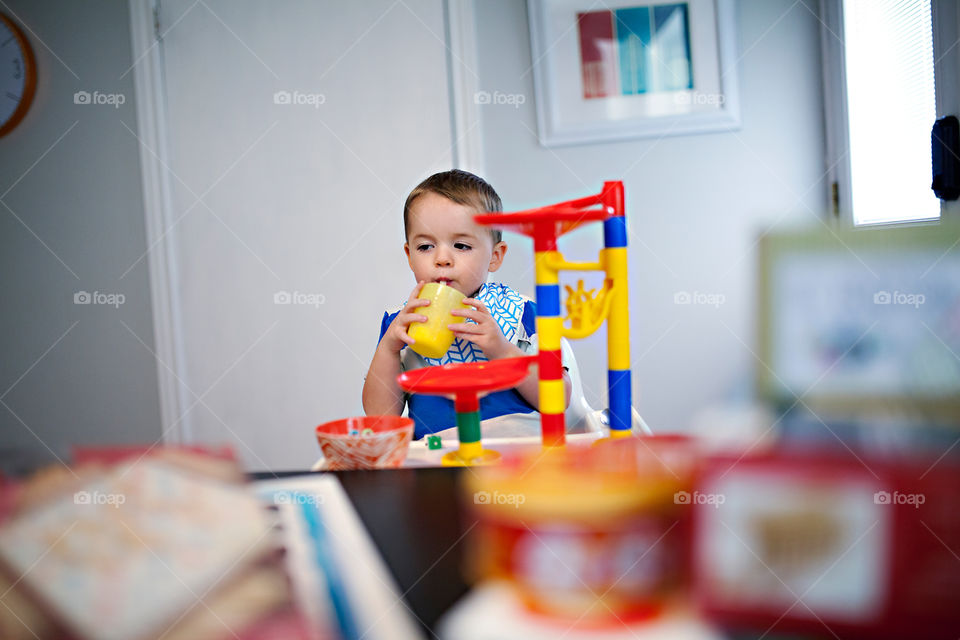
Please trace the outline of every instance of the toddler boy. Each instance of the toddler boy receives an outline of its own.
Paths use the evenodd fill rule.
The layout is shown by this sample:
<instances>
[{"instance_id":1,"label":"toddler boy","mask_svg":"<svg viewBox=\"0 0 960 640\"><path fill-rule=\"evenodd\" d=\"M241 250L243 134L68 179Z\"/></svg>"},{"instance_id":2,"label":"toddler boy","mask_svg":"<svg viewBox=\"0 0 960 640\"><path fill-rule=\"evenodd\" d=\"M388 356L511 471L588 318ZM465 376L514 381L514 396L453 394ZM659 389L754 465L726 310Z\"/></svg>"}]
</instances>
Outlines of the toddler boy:
<instances>
[{"instance_id":1,"label":"toddler boy","mask_svg":"<svg viewBox=\"0 0 960 640\"><path fill-rule=\"evenodd\" d=\"M415 438L455 426L455 414L452 401L439 396L405 394L395 380L401 372L421 367L460 362L486 361L536 353L535 303L506 285L486 282L488 274L500 268L507 250L500 231L477 224L473 219L474 214L501 212L501 201L495 190L483 179L462 170L452 170L430 176L411 192L404 204L405 252L417 283L404 306L393 313L385 313L381 325L380 338L363 387L363 406L367 415L399 415L409 401L409 416L415 420ZM452 311L464 321L449 325L455 336L454 344L442 358L425 358L406 347L415 341L406 334L410 323L427 321L417 310L430 302L416 297L426 282L439 282L455 288L468 297L463 302L473 308ZM539 395L537 374L535 369L516 388L490 394L480 400L481 420L509 414L528 414L536 411ZM565 374L566 397L569 404L570 382Z\"/></svg>"}]
</instances>

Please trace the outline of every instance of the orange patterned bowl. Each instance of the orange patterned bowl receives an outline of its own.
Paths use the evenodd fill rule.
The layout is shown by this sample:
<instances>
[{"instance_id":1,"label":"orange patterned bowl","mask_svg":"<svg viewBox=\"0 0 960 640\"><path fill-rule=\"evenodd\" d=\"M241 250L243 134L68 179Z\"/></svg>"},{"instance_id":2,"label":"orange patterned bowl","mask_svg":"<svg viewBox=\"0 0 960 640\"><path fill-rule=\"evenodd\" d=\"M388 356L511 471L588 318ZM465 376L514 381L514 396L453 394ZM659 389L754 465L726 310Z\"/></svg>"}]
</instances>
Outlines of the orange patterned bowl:
<instances>
[{"instance_id":1,"label":"orange patterned bowl","mask_svg":"<svg viewBox=\"0 0 960 640\"><path fill-rule=\"evenodd\" d=\"M414 429L414 422L410 418L398 416L364 416L347 418L326 423L316 427L316 436L324 459L323 468L329 470L399 467L405 460Z\"/></svg>"}]
</instances>

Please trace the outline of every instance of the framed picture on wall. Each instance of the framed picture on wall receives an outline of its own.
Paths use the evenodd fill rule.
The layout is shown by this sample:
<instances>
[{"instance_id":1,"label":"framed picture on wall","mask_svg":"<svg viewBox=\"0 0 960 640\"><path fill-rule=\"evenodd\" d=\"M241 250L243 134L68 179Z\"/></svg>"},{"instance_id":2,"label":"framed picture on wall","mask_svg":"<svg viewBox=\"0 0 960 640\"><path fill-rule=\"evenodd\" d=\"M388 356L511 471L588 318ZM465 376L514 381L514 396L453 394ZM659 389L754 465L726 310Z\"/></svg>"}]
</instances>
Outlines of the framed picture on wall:
<instances>
[{"instance_id":1,"label":"framed picture on wall","mask_svg":"<svg viewBox=\"0 0 960 640\"><path fill-rule=\"evenodd\" d=\"M765 364L756 368L758 396L778 407L793 407L802 399L802 407L818 414L874 418L904 416L915 423L922 419L934 423L960 425L960 252L953 250L960 242L960 227L943 225L902 228L881 227L838 231L820 229L765 234L759 239L758 361Z\"/></svg>"},{"instance_id":2,"label":"framed picture on wall","mask_svg":"<svg viewBox=\"0 0 960 640\"><path fill-rule=\"evenodd\" d=\"M651 0L609 0L600 4L587 0L528 0L539 140L543 146L553 146L739 129L740 125L737 72L735 0L692 0L655 3Z\"/></svg>"}]
</instances>

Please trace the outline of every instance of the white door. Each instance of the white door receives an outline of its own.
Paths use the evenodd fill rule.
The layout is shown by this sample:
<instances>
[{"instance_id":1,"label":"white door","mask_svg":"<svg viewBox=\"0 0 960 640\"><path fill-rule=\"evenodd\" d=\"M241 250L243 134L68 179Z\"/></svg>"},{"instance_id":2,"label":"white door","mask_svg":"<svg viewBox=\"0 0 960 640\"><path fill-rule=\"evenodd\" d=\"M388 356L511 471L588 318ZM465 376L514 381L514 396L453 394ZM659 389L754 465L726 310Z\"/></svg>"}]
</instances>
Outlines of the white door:
<instances>
[{"instance_id":1,"label":"white door","mask_svg":"<svg viewBox=\"0 0 960 640\"><path fill-rule=\"evenodd\" d=\"M173 288L178 299L187 412L178 428L187 442L231 444L251 470L306 468L318 457L312 427L327 420L361 414L361 383L374 349L383 309L401 303L414 283L402 252L402 203L409 189L428 174L452 166L443 0L296 1L162 0L158 16L162 51L174 221L163 241L173 245Z\"/></svg>"}]
</instances>

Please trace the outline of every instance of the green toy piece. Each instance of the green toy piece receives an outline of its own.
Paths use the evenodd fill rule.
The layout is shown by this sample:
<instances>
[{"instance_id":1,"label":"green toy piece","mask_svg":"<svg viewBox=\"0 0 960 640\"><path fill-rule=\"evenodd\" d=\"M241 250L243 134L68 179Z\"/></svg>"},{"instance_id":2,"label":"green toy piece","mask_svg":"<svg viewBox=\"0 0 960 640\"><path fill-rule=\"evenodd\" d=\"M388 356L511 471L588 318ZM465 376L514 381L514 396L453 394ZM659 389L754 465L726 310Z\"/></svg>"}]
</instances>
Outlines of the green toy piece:
<instances>
[{"instance_id":1,"label":"green toy piece","mask_svg":"<svg viewBox=\"0 0 960 640\"><path fill-rule=\"evenodd\" d=\"M427 440L428 450L434 450L442 448L441 436L431 435L433 436L428 436Z\"/></svg>"}]
</instances>

